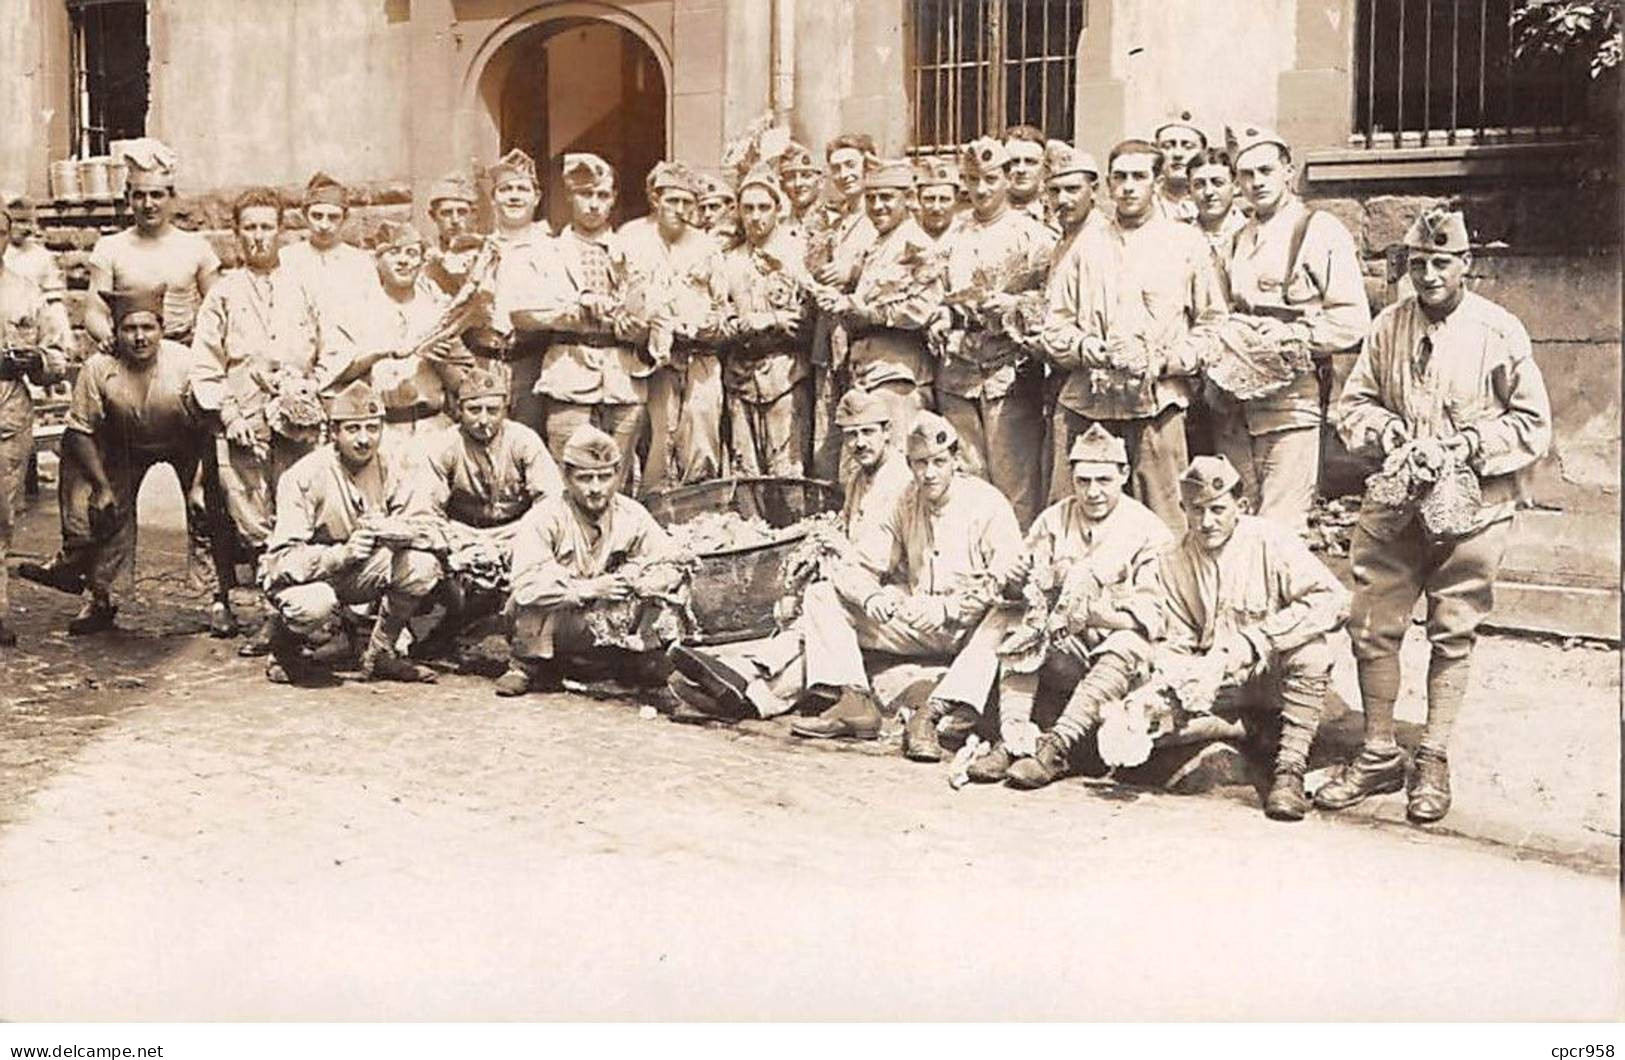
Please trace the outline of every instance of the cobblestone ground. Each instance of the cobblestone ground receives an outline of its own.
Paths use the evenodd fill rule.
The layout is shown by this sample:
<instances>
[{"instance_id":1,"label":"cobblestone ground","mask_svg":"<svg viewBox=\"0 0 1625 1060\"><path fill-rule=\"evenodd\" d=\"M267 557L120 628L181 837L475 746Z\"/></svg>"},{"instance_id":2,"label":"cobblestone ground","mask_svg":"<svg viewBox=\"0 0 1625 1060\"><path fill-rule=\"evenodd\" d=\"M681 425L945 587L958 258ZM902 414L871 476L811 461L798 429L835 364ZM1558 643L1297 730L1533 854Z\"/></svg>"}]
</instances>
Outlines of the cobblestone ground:
<instances>
[{"instance_id":1,"label":"cobblestone ground","mask_svg":"<svg viewBox=\"0 0 1625 1060\"><path fill-rule=\"evenodd\" d=\"M27 649L5 658L0 814L0 1018L25 1019L1059 1018L1490 1019L1607 1017L1620 1010L1615 881L1439 834L1318 818L1290 827L1265 822L1252 799L1184 798L1075 780L1031 795L1000 789L949 790L943 769L787 740L767 724L745 731L677 727L626 702L567 694L498 700L480 678L448 677L435 687L346 685L315 691L265 685L258 665L203 635L184 595L154 592L128 615L132 631L88 646L52 638L70 603L24 587L18 597ZM1588 707L1584 687L1526 689L1550 710ZM1566 666L1613 657L1546 648Z\"/></svg>"}]
</instances>

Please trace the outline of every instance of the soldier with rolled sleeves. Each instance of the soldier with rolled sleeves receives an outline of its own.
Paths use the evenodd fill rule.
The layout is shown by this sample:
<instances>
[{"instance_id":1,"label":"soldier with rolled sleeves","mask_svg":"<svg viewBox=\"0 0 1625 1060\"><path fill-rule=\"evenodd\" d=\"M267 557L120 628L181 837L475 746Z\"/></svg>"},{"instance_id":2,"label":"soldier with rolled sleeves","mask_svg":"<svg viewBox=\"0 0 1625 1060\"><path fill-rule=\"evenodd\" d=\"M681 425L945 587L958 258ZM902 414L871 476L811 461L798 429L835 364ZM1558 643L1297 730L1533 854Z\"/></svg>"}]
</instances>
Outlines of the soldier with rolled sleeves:
<instances>
[{"instance_id":1,"label":"soldier with rolled sleeves","mask_svg":"<svg viewBox=\"0 0 1625 1060\"><path fill-rule=\"evenodd\" d=\"M1177 535L1185 529L1177 483L1187 459L1184 419L1196 374L1227 311L1206 244L1193 227L1170 220L1154 206L1154 183L1162 165L1160 151L1145 140L1128 140L1113 148L1106 167L1116 216L1081 232L1074 264L1051 287L1051 318L1042 343L1054 367L1070 373L1059 394L1054 425L1055 452L1095 421L1125 440L1131 463L1130 485L1135 497L1160 516ZM1064 483L1053 482L1051 491L1059 493Z\"/></svg>"},{"instance_id":2,"label":"soldier with rolled sleeves","mask_svg":"<svg viewBox=\"0 0 1625 1060\"><path fill-rule=\"evenodd\" d=\"M507 358L510 393L510 416L540 433L544 431L546 399L535 390L543 353L550 338L548 331L518 327L513 313L530 308L545 298L558 270L552 234L546 224L535 219L541 192L533 159L516 147L488 168L494 229L488 238L495 244L497 259L493 274L492 326L504 339L488 345L481 353Z\"/></svg>"},{"instance_id":3,"label":"soldier with rolled sleeves","mask_svg":"<svg viewBox=\"0 0 1625 1060\"><path fill-rule=\"evenodd\" d=\"M435 238L427 253L421 281L448 297L456 294L464 283L481 241L473 230L476 195L472 182L460 174L451 174L434 182L429 188L427 200L429 220L435 225Z\"/></svg>"},{"instance_id":4,"label":"soldier with rolled sleeves","mask_svg":"<svg viewBox=\"0 0 1625 1060\"><path fill-rule=\"evenodd\" d=\"M1163 650L1207 657L1222 669L1222 682L1213 713L1221 718L1256 717L1256 711L1279 716L1281 729L1274 761L1274 777L1264 805L1266 815L1277 820L1300 820L1309 807L1302 780L1322 712L1332 664L1327 637L1344 623L1349 594L1297 535L1273 522L1244 514L1240 476L1224 457L1197 456L1179 483L1190 527L1176 547L1164 552L1157 564L1157 585L1162 600ZM1127 695L1144 677L1152 652L1142 643L1138 661L1133 654L1100 656L1078 685L1052 730L1039 738L1037 753L1010 766L1009 784L1027 789L1041 786L1069 773L1072 748L1099 725L1104 706ZM1176 730L1151 733L1154 742L1169 743L1186 735Z\"/></svg>"},{"instance_id":5,"label":"soldier with rolled sleeves","mask_svg":"<svg viewBox=\"0 0 1625 1060\"><path fill-rule=\"evenodd\" d=\"M1042 408L1043 365L1014 340L986 325L1016 294L1040 286L1056 236L1028 214L1011 208L1008 199L1007 153L1000 142L984 137L966 146L960 168L970 187L972 207L947 245L946 280L949 301L933 317L931 328L943 353L936 375L937 409L956 429L968 471L989 481L1010 500L1021 526L1029 525L1043 504L1041 448L1045 435Z\"/></svg>"},{"instance_id":6,"label":"soldier with rolled sleeves","mask_svg":"<svg viewBox=\"0 0 1625 1060\"><path fill-rule=\"evenodd\" d=\"M128 171L126 198L135 222L130 228L98 239L89 256L90 291L165 289L166 301L163 312L165 338L189 344L198 307L219 276L221 263L209 240L199 233L182 230L175 225L177 159L174 151L156 139L145 138L127 143L124 158ZM105 348L112 343L113 324L100 300L92 299L86 305L85 327L92 339Z\"/></svg>"},{"instance_id":7,"label":"soldier with rolled sleeves","mask_svg":"<svg viewBox=\"0 0 1625 1060\"><path fill-rule=\"evenodd\" d=\"M697 193L693 173L683 163L661 162L650 171L646 183L652 214L627 222L615 233L616 250L624 264L625 285L641 292L650 331L645 340L651 351L664 345L667 362L657 365L649 377L649 439L644 471L644 492L720 477L722 466L723 385L716 349L698 340L706 327L710 279L720 252L716 239L693 224Z\"/></svg>"},{"instance_id":8,"label":"soldier with rolled sleeves","mask_svg":"<svg viewBox=\"0 0 1625 1060\"><path fill-rule=\"evenodd\" d=\"M676 545L642 504L616 492L616 478L624 457L612 437L586 423L578 427L561 450L565 492L535 502L519 524L513 540L511 607L514 613L510 667L495 683L498 696L519 696L528 691L556 689L586 655L598 652L585 621L585 609L601 603L630 598L638 572L674 557ZM617 676L640 673L656 658L624 651L617 654Z\"/></svg>"},{"instance_id":9,"label":"soldier with rolled sleeves","mask_svg":"<svg viewBox=\"0 0 1625 1060\"><path fill-rule=\"evenodd\" d=\"M1173 542L1173 535L1154 513L1123 493L1128 475L1128 454L1123 442L1097 424L1075 439L1067 457L1073 493L1041 512L1025 538L1033 574L1044 579L1041 589L1053 595L1050 621L1058 632L1034 631L1045 638L1038 661L1024 664L1004 658L999 675L999 742L991 753L973 760L966 773L973 782L1003 780L1014 761L1036 754L1038 733L1032 710L1041 686L1069 693L1097 658L1112 654L1131 665L1143 656L1142 644L1160 638L1163 623L1156 577L1158 558Z\"/></svg>"},{"instance_id":10,"label":"soldier with rolled sleeves","mask_svg":"<svg viewBox=\"0 0 1625 1060\"><path fill-rule=\"evenodd\" d=\"M887 404L893 443L901 451L915 413L930 406L935 359L927 351L924 329L944 296L942 256L910 217L908 201L913 188L914 169L905 159L881 163L865 177L867 213L877 237L860 258L857 278L850 294L841 294L833 288L819 288L820 309L840 319L850 340L846 371L854 387L877 395Z\"/></svg>"},{"instance_id":11,"label":"soldier with rolled sleeves","mask_svg":"<svg viewBox=\"0 0 1625 1060\"><path fill-rule=\"evenodd\" d=\"M530 303L512 313L517 328L548 333L534 392L546 399L543 434L557 457L577 427L588 422L614 437L623 461L621 488L631 494L637 483L637 447L648 424L648 376L654 364L630 344L618 302L619 254L608 223L616 192L614 171L596 154L566 154L563 177L571 202L571 221L555 240L553 269Z\"/></svg>"},{"instance_id":12,"label":"soldier with rolled sleeves","mask_svg":"<svg viewBox=\"0 0 1625 1060\"><path fill-rule=\"evenodd\" d=\"M1430 447L1463 463L1478 480L1483 502L1463 533L1435 537L1412 508L1382 508L1367 494L1351 546L1355 593L1350 625L1365 716L1365 745L1361 754L1316 793L1316 805L1333 810L1408 787L1408 817L1424 824L1444 817L1450 806L1448 752L1450 735L1464 699L1478 626L1492 609L1495 584L1527 470L1549 449L1552 428L1549 398L1524 325L1506 310L1465 288L1472 255L1462 213L1438 208L1426 212L1407 232L1408 271L1416 293L1381 312L1366 340L1338 403L1338 428L1351 451L1387 456L1408 446ZM1399 649L1419 596L1427 599L1427 632L1432 651L1427 676L1427 720L1408 781L1405 754L1395 743L1394 706L1400 683Z\"/></svg>"},{"instance_id":13,"label":"soldier with rolled sleeves","mask_svg":"<svg viewBox=\"0 0 1625 1060\"><path fill-rule=\"evenodd\" d=\"M723 379L727 405L731 465L735 474L802 477L806 465L811 396L807 347L811 302L805 295L806 276L801 259L801 246L779 226L783 197L771 170L758 165L740 183L740 219L744 241L724 253L712 279L723 344Z\"/></svg>"},{"instance_id":14,"label":"soldier with rolled sleeves","mask_svg":"<svg viewBox=\"0 0 1625 1060\"><path fill-rule=\"evenodd\" d=\"M1254 215L1238 233L1230 261L1229 282L1233 315L1251 323L1258 338L1265 343L1296 343L1318 361L1358 345L1370 327L1370 310L1353 236L1334 215L1307 207L1291 189L1295 173L1288 144L1276 133L1250 125L1237 133L1231 155L1236 167L1238 185L1253 207ZM1320 380L1313 369L1299 374L1284 390L1262 397L1215 406L1216 444L1242 474L1253 510L1303 532L1318 486L1320 429L1324 419Z\"/></svg>"},{"instance_id":15,"label":"soldier with rolled sleeves","mask_svg":"<svg viewBox=\"0 0 1625 1060\"><path fill-rule=\"evenodd\" d=\"M432 683L436 672L397 655L397 643L407 623L433 590L441 574L435 554L416 547L401 517L415 464L409 453L382 440L384 406L365 382L357 380L333 396L328 412L330 441L301 459L283 475L277 489L276 518L263 565L262 586L272 609L268 679L276 683L303 682L314 676L314 665L304 651L340 634L346 609L376 605L378 612L360 661L363 679Z\"/></svg>"},{"instance_id":16,"label":"soldier with rolled sleeves","mask_svg":"<svg viewBox=\"0 0 1625 1060\"><path fill-rule=\"evenodd\" d=\"M953 159L933 156L920 160L915 171L916 207L915 217L922 231L939 248L955 231L960 212L960 197L962 182L957 162Z\"/></svg>"},{"instance_id":17,"label":"soldier with rolled sleeves","mask_svg":"<svg viewBox=\"0 0 1625 1060\"><path fill-rule=\"evenodd\" d=\"M68 626L69 634L80 635L112 629L115 615L114 587L130 574L135 559L137 494L148 471L159 463L169 464L182 484L194 481L205 437L187 396L192 357L187 347L162 337L165 298L163 289L101 292L115 326L113 352L92 354L80 368L71 398L63 441L62 481L59 486L62 552L47 568L24 564L18 574L68 592L90 591L87 601ZM199 537L200 525L190 504L185 511L190 535Z\"/></svg>"},{"instance_id":18,"label":"soldier with rolled sleeves","mask_svg":"<svg viewBox=\"0 0 1625 1060\"><path fill-rule=\"evenodd\" d=\"M1047 141L1042 131L1031 125L1017 125L1006 129L1003 144L1008 158L1009 198L1011 207L1026 214L1044 227L1053 227L1044 194L1046 173L1045 160Z\"/></svg>"},{"instance_id":19,"label":"soldier with rolled sleeves","mask_svg":"<svg viewBox=\"0 0 1625 1060\"><path fill-rule=\"evenodd\" d=\"M16 644L16 634L4 624L9 614L6 561L16 523L24 508L26 471L33 452L34 403L29 384L47 388L65 377L68 331L60 307L51 306L43 289L14 269L10 257L16 245L8 241L13 221L9 206L0 210L0 648Z\"/></svg>"},{"instance_id":20,"label":"soldier with rolled sleeves","mask_svg":"<svg viewBox=\"0 0 1625 1060\"><path fill-rule=\"evenodd\" d=\"M1191 193L1189 166L1209 148L1208 136L1189 110L1180 110L1173 113L1153 131L1152 140L1163 154L1164 164L1156 186L1156 203L1159 210L1172 220L1185 223L1196 223L1198 209Z\"/></svg>"}]
</instances>

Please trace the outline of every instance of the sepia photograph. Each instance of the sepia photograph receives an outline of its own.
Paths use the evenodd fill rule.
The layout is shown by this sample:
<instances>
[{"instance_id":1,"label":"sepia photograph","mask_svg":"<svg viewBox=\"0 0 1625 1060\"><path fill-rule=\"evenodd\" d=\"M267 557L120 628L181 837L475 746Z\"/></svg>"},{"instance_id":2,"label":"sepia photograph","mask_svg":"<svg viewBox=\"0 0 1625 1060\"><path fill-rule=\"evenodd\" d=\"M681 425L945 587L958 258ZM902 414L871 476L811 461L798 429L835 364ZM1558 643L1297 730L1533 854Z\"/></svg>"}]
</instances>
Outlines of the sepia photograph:
<instances>
[{"instance_id":1,"label":"sepia photograph","mask_svg":"<svg viewBox=\"0 0 1625 1060\"><path fill-rule=\"evenodd\" d=\"M817 1051L1027 1050L1027 1038L955 1037L942 1024L1142 1024L1183 1038L1053 1036L1046 1050L1257 1056L1280 1047L1318 1053L1613 1057L1625 1004L1621 957L1621 0L0 0L0 1044L21 1056L469 1055L472 1039L431 1045L414 1024L502 1024L506 1046L557 1023L780 1025L776 1035L728 1039L745 1056L797 1046L785 1023L929 1025ZM1232 1055L1193 1025L1367 1024L1258 1038ZM276 1046L248 1025L372 1025L367 1035ZM722 1038L625 1038L639 1052L722 1048ZM1478 1024L1478 1035L1421 1046L1404 1026ZM1487 1024L1562 1024L1515 1045Z\"/></svg>"}]
</instances>

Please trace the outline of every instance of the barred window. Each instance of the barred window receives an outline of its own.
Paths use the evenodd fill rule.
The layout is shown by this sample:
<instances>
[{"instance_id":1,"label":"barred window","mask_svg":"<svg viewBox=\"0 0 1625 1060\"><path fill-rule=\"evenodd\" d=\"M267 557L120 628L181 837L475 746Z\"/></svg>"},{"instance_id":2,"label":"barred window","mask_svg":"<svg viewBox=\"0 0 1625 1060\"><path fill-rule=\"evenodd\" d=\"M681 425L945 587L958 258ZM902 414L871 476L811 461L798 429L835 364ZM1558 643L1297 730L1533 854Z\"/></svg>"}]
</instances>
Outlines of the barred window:
<instances>
[{"instance_id":1,"label":"barred window","mask_svg":"<svg viewBox=\"0 0 1625 1060\"><path fill-rule=\"evenodd\" d=\"M1086 21L1087 0L909 0L909 88L912 111L912 142L916 151L925 153L951 148L985 133L994 134L1011 125L1028 124L1044 130L1047 135L1071 139L1074 126L1077 46Z\"/></svg>"},{"instance_id":2,"label":"barred window","mask_svg":"<svg viewBox=\"0 0 1625 1060\"><path fill-rule=\"evenodd\" d=\"M105 154L111 141L145 136L149 97L148 4L143 0L68 0L71 31L71 100L72 140L81 158Z\"/></svg>"},{"instance_id":3,"label":"barred window","mask_svg":"<svg viewBox=\"0 0 1625 1060\"><path fill-rule=\"evenodd\" d=\"M1557 64L1531 56L1514 57L1513 0L1359 0L1355 30L1355 144L1370 147L1434 146L1537 139L1571 129L1583 116L1585 85Z\"/></svg>"}]
</instances>

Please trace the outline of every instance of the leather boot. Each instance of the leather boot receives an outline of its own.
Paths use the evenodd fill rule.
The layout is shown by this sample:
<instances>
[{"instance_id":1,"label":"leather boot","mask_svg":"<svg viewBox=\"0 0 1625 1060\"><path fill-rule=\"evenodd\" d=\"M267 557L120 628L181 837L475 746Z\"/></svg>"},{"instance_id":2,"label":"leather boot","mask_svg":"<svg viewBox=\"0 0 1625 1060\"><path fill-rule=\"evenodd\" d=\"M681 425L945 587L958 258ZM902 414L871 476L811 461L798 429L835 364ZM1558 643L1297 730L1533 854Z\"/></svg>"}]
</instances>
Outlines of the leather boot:
<instances>
[{"instance_id":1,"label":"leather boot","mask_svg":"<svg viewBox=\"0 0 1625 1060\"><path fill-rule=\"evenodd\" d=\"M67 632L74 636L87 635L112 630L117 609L107 598L92 597L68 623Z\"/></svg>"},{"instance_id":2,"label":"leather boot","mask_svg":"<svg viewBox=\"0 0 1625 1060\"><path fill-rule=\"evenodd\" d=\"M966 777L973 783L995 783L1005 779L1013 761L1011 754L1002 742L994 745L990 752L972 759L966 769Z\"/></svg>"},{"instance_id":3,"label":"leather boot","mask_svg":"<svg viewBox=\"0 0 1625 1060\"><path fill-rule=\"evenodd\" d=\"M910 715L903 732L903 753L906 758L920 762L941 762L944 752L938 738L936 725L944 712L944 705L935 700L929 700Z\"/></svg>"},{"instance_id":4,"label":"leather boot","mask_svg":"<svg viewBox=\"0 0 1625 1060\"><path fill-rule=\"evenodd\" d=\"M1041 788L1067 775L1070 767L1070 749L1061 738L1052 732L1040 734L1034 755L1017 759L1009 767L1006 778L1006 784L1011 787L1027 790Z\"/></svg>"},{"instance_id":5,"label":"leather boot","mask_svg":"<svg viewBox=\"0 0 1625 1060\"><path fill-rule=\"evenodd\" d=\"M746 695L749 679L708 652L678 644L668 649L667 656L675 670L699 686L706 694L726 710L738 712L739 717L749 716L755 712Z\"/></svg>"},{"instance_id":6,"label":"leather boot","mask_svg":"<svg viewBox=\"0 0 1625 1060\"><path fill-rule=\"evenodd\" d=\"M1302 767L1288 765L1277 767L1271 788L1265 800L1264 811L1269 819L1282 821L1297 821L1303 819L1311 804L1305 792Z\"/></svg>"},{"instance_id":7,"label":"leather boot","mask_svg":"<svg viewBox=\"0 0 1625 1060\"><path fill-rule=\"evenodd\" d=\"M1408 786L1407 817L1415 823L1431 823L1442 819L1451 808L1451 797L1448 761L1444 753L1421 747L1415 755L1415 771Z\"/></svg>"},{"instance_id":8,"label":"leather boot","mask_svg":"<svg viewBox=\"0 0 1625 1060\"><path fill-rule=\"evenodd\" d=\"M0 647L14 647L17 643L17 636L15 632L5 625L4 621L0 621Z\"/></svg>"},{"instance_id":9,"label":"leather boot","mask_svg":"<svg viewBox=\"0 0 1625 1060\"><path fill-rule=\"evenodd\" d=\"M81 594L85 587L83 573L56 562L46 565L30 562L22 562L15 569L15 573L26 580L69 594Z\"/></svg>"},{"instance_id":10,"label":"leather boot","mask_svg":"<svg viewBox=\"0 0 1625 1060\"><path fill-rule=\"evenodd\" d=\"M703 724L711 722L734 722L753 715L746 715L722 704L707 694L699 684L679 673L672 673L667 680L667 687L678 703L671 716L671 721L688 724Z\"/></svg>"},{"instance_id":11,"label":"leather boot","mask_svg":"<svg viewBox=\"0 0 1625 1060\"><path fill-rule=\"evenodd\" d=\"M1365 748L1354 761L1344 766L1316 792L1313 801L1315 806L1327 810L1341 810L1352 806L1372 796L1397 792L1404 788L1406 776L1406 755L1397 747L1390 752L1376 752Z\"/></svg>"},{"instance_id":12,"label":"leather boot","mask_svg":"<svg viewBox=\"0 0 1625 1060\"><path fill-rule=\"evenodd\" d=\"M872 693L866 689L848 687L843 690L835 704L817 717L797 719L791 724L791 732L798 736L816 739L841 738L872 740L879 737L882 721L882 713Z\"/></svg>"},{"instance_id":13,"label":"leather boot","mask_svg":"<svg viewBox=\"0 0 1625 1060\"><path fill-rule=\"evenodd\" d=\"M502 697L514 697L523 695L531 690L531 677L528 671L518 665L510 663L509 667L496 680L494 684L495 694Z\"/></svg>"},{"instance_id":14,"label":"leather boot","mask_svg":"<svg viewBox=\"0 0 1625 1060\"><path fill-rule=\"evenodd\" d=\"M244 639L237 649L237 654L242 657L262 657L270 652L270 635L269 630L270 622L268 618L260 622L248 637Z\"/></svg>"},{"instance_id":15,"label":"leather boot","mask_svg":"<svg viewBox=\"0 0 1625 1060\"><path fill-rule=\"evenodd\" d=\"M408 683L434 683L439 675L431 668L402 658L391 649L370 647L362 654L361 671L364 681L387 680Z\"/></svg>"}]
</instances>

